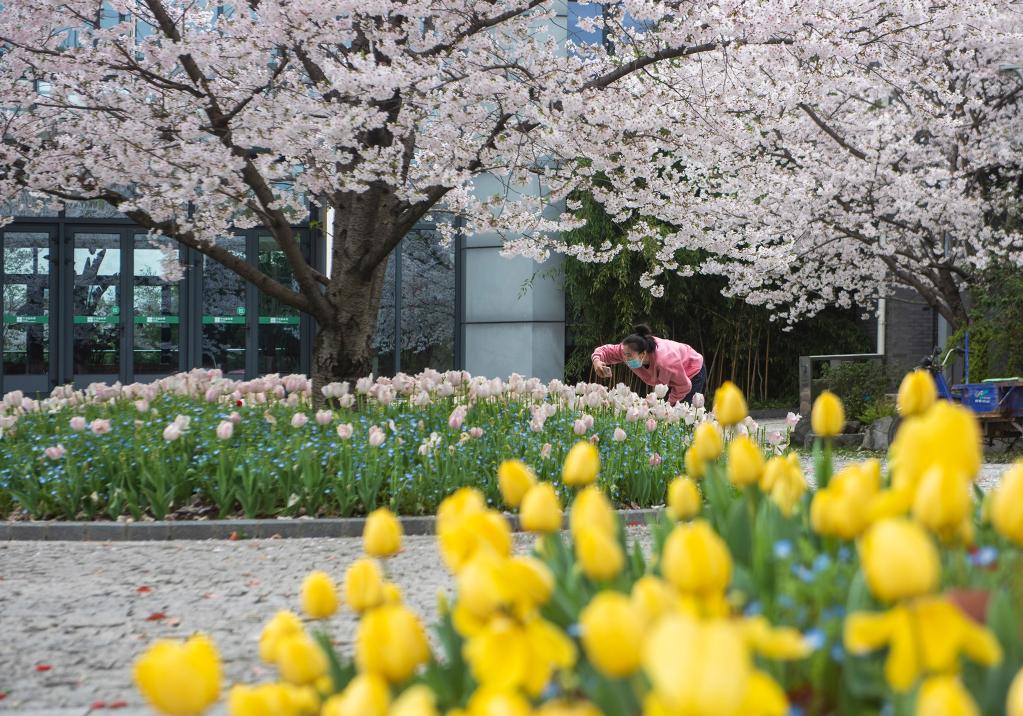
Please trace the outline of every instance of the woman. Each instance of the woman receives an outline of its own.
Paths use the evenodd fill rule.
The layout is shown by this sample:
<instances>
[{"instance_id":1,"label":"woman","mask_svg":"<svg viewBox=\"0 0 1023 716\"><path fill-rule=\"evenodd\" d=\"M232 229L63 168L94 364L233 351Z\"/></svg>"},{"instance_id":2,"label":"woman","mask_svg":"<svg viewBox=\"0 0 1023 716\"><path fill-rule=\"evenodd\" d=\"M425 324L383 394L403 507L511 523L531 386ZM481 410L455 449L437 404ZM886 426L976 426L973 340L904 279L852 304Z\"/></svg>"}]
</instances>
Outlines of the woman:
<instances>
[{"instance_id":1,"label":"woman","mask_svg":"<svg viewBox=\"0 0 1023 716\"><path fill-rule=\"evenodd\" d=\"M702 355L689 345L653 336L650 327L641 323L619 344L608 344L596 348L592 355L593 368L597 375L603 378L610 378L612 374L610 365L624 363L646 384L652 386L660 384L667 385L669 389L667 400L673 405L680 400L690 403L695 395L704 392L707 374Z\"/></svg>"}]
</instances>

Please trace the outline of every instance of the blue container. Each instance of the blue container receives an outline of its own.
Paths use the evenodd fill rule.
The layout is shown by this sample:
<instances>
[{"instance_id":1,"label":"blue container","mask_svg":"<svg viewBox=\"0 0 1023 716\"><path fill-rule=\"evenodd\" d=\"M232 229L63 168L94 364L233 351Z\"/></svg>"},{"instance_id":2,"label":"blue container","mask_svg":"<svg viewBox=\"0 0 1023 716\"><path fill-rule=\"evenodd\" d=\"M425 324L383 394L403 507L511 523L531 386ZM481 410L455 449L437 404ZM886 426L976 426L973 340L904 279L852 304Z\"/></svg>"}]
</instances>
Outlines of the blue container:
<instances>
[{"instance_id":1,"label":"blue container","mask_svg":"<svg viewBox=\"0 0 1023 716\"><path fill-rule=\"evenodd\" d=\"M961 390L961 398L962 404L975 412L982 413L988 413L998 411L1001 394L998 384L986 383L957 385Z\"/></svg>"}]
</instances>

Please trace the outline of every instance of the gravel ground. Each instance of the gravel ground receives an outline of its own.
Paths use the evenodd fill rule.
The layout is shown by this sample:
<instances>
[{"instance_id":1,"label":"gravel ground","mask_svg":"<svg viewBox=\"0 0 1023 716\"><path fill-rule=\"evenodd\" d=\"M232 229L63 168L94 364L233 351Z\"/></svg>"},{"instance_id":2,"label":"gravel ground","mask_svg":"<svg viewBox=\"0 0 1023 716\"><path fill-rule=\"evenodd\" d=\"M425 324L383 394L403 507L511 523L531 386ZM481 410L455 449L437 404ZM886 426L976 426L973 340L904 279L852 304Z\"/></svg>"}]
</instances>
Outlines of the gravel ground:
<instances>
[{"instance_id":1,"label":"gravel ground","mask_svg":"<svg viewBox=\"0 0 1023 716\"><path fill-rule=\"evenodd\" d=\"M340 581L346 566L361 554L359 539L290 539L286 540L143 542L0 542L0 694L0 712L37 710L51 715L61 708L74 708L74 716L85 713L90 704L125 702L129 708L142 706L131 680L131 662L156 638L206 632L216 641L224 661L227 683L269 680L273 672L258 662L257 643L261 627L278 609L299 609L297 596L302 578L312 569L323 569ZM451 590L451 581L441 563L433 537L406 537L403 551L389 563L390 577L400 585L408 604L429 624L435 617L438 590ZM355 622L351 613L343 609L328 625L342 649L349 653ZM984 465L979 482L989 490L1007 465ZM532 542L528 536L517 535L517 546L524 551ZM839 458L836 468L852 459Z\"/></svg>"}]
</instances>

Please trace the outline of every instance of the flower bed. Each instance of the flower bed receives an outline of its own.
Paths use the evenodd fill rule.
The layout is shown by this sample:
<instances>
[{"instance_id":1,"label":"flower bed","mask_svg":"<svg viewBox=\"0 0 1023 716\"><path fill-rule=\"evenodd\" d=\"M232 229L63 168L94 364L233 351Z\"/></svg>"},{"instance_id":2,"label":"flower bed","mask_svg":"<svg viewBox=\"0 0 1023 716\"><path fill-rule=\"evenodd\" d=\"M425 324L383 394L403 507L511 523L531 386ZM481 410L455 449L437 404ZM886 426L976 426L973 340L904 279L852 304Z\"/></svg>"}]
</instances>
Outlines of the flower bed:
<instances>
[{"instance_id":1,"label":"flower bed","mask_svg":"<svg viewBox=\"0 0 1023 716\"><path fill-rule=\"evenodd\" d=\"M598 385L569 386L513 376L508 381L473 378L461 372L423 374L326 386L327 408L312 409L309 380L301 376L271 376L243 383L225 379L216 371L191 371L150 384L94 385L81 392L59 387L47 400L35 401L12 392L0 404L0 515L15 511L15 517L81 519L301 516L350 516L384 505L401 514L429 514L459 486L477 486L491 505L500 502L494 474L503 455L516 454L529 461L543 478L558 482L558 470L568 446L581 437L595 442L608 469L605 488L619 506L648 506L662 502L667 481L682 469L682 454L695 424L709 418L701 404L670 406L661 400L663 389L643 398L623 388L610 390Z\"/></svg>"},{"instance_id":2,"label":"flower bed","mask_svg":"<svg viewBox=\"0 0 1023 716\"><path fill-rule=\"evenodd\" d=\"M603 490L598 450L581 441L567 453L562 474L570 501L570 529L562 534L562 500L520 460L503 462L496 476L502 499L538 538L530 555L513 555L509 522L474 488L461 488L443 501L437 511L439 551L458 588L452 601L441 595L434 653L420 621L387 578L386 559L401 549L401 525L385 508L371 514L362 537L367 556L348 566L344 576L312 571L301 586L300 605L307 622L291 611L273 615L258 640L259 657L276 668L279 681L235 686L225 695L229 716L281 715L366 716L782 716L786 714L1023 714L1023 558L1023 464L1013 466L982 506L971 487L981 462L980 431L971 412L935 399L927 374L915 374L900 401L905 421L892 450L892 471L883 477L876 459L853 464L831 476L830 439L842 429L842 405L826 392L813 409L818 492L809 494L797 463L782 455L766 459L756 445L734 428L746 412L740 395L727 384L714 402L724 430L709 422L699 424L685 458L689 475L670 482L667 512L649 525L651 548L645 552L623 528ZM201 634L187 640L156 642L135 664L135 681L150 704L165 714L199 714L223 695L217 648ZM333 647L328 619L342 608L361 616L351 654Z\"/></svg>"}]
</instances>

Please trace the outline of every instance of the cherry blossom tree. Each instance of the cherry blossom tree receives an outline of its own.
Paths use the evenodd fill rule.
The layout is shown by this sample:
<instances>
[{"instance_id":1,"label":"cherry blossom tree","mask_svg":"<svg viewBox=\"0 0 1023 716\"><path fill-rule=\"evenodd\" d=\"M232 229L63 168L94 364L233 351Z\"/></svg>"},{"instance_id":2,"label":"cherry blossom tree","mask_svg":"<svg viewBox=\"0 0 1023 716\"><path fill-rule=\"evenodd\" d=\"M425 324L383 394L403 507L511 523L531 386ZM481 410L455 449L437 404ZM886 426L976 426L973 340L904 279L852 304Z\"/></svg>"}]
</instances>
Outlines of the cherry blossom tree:
<instances>
[{"instance_id":1,"label":"cherry blossom tree","mask_svg":"<svg viewBox=\"0 0 1023 716\"><path fill-rule=\"evenodd\" d=\"M566 46L554 32L565 4L548 0L236 0L20 0L0 5L0 199L24 191L50 200L104 200L151 232L167 236L214 259L279 301L311 315L319 325L313 359L315 385L367 373L387 257L418 220L432 214L442 239L451 237L450 217L460 216L467 231L506 231L509 251L541 257L553 249L599 261L623 249L648 251L654 259L646 284L655 290L658 272L674 269L677 250L697 247L712 256L702 268L731 276L731 290L749 300L805 313L828 303L866 302L892 281L918 283L952 317L958 310L944 284L1001 251L1018 257L1019 241L1004 229L1006 188L1019 179L1010 157L1019 149L1018 89L996 64L1020 57L1019 23L1010 4L982 0L963 9L907 0L789 2L785 1L606 2L585 29L602 31L599 42ZM626 245L570 246L558 237L578 224L570 197L580 189L589 190L619 220L636 222ZM222 246L232 230L265 226L288 258L297 288L280 283ZM305 260L291 227L306 216L310 202L330 218L334 242L329 277ZM502 191L484 191L482 178L499 178Z\"/></svg>"}]
</instances>

